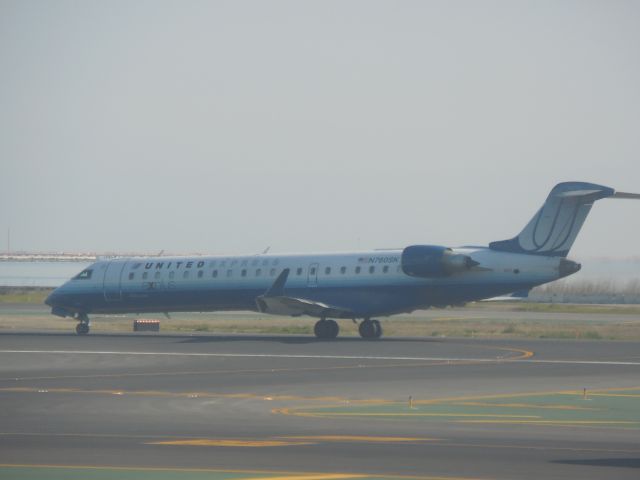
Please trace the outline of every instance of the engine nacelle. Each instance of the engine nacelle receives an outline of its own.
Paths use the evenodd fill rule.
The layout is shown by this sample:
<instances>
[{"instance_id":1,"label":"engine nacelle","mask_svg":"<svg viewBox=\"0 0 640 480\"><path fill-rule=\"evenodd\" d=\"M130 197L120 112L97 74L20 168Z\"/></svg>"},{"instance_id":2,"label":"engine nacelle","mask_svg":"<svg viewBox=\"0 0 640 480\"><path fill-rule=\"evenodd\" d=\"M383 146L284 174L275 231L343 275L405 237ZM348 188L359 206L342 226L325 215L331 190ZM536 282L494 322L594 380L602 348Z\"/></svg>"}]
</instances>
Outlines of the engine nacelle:
<instances>
[{"instance_id":1,"label":"engine nacelle","mask_svg":"<svg viewBox=\"0 0 640 480\"><path fill-rule=\"evenodd\" d=\"M407 247L403 251L401 257L401 266L404 273L410 276L427 278L444 277L467 271L480 264L468 256L454 253L451 248L441 246L425 245L416 245Z\"/></svg>"}]
</instances>

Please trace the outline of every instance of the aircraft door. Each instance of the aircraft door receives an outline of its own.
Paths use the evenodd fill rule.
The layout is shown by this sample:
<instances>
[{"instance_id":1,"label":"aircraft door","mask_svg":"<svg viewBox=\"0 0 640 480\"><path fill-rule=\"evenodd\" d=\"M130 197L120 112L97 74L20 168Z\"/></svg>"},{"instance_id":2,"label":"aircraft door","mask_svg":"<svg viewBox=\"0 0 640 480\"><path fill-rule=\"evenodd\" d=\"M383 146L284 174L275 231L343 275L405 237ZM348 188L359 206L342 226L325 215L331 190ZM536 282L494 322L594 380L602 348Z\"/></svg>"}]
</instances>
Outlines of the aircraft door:
<instances>
[{"instance_id":1,"label":"aircraft door","mask_svg":"<svg viewBox=\"0 0 640 480\"><path fill-rule=\"evenodd\" d=\"M313 263L309 265L308 274L308 281L307 286L312 287L316 287L317 285L317 279L319 267L319 263Z\"/></svg>"},{"instance_id":2,"label":"aircraft door","mask_svg":"<svg viewBox=\"0 0 640 480\"><path fill-rule=\"evenodd\" d=\"M110 302L122 301L121 279L124 268L127 262L124 261L113 260L109 262L105 271L103 283L103 289L105 301Z\"/></svg>"}]
</instances>

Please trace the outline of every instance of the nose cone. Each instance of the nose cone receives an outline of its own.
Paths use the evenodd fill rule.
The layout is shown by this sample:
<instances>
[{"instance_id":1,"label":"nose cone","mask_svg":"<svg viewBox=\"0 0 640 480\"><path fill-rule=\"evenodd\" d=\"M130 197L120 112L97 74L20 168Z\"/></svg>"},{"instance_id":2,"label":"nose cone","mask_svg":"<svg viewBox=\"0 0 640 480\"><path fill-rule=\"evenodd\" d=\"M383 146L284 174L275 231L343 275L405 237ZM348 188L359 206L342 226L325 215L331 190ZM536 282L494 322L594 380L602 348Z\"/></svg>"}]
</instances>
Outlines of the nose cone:
<instances>
[{"instance_id":1,"label":"nose cone","mask_svg":"<svg viewBox=\"0 0 640 480\"><path fill-rule=\"evenodd\" d=\"M573 274L577 272L581 269L581 264L573 261L562 258L560 261L559 268L559 278L563 278Z\"/></svg>"},{"instance_id":2,"label":"nose cone","mask_svg":"<svg viewBox=\"0 0 640 480\"><path fill-rule=\"evenodd\" d=\"M52 307L56 306L57 302L57 298L60 296L56 293L57 289L56 289L48 295L44 302L48 306Z\"/></svg>"},{"instance_id":3,"label":"nose cone","mask_svg":"<svg viewBox=\"0 0 640 480\"><path fill-rule=\"evenodd\" d=\"M56 289L46 298L44 303L52 308L51 313L57 316L64 317L73 316L73 312L63 305L64 295L60 292L60 288Z\"/></svg>"}]
</instances>

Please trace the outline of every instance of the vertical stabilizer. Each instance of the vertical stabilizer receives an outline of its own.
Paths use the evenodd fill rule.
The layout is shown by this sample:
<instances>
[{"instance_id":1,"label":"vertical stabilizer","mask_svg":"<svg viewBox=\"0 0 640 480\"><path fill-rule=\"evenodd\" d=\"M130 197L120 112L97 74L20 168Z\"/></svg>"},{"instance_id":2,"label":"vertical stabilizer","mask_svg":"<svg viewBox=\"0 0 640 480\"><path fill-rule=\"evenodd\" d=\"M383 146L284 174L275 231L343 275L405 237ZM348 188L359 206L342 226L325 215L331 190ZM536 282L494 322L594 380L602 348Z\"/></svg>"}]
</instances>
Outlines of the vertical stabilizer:
<instances>
[{"instance_id":1,"label":"vertical stabilizer","mask_svg":"<svg viewBox=\"0 0 640 480\"><path fill-rule=\"evenodd\" d=\"M574 242L593 204L597 200L608 197L614 196L615 192L612 188L595 184L580 182L565 182L557 185L552 189L543 206L530 221L518 236L511 239L492 242L489 246L492 250L550 256L566 256Z\"/></svg>"}]
</instances>

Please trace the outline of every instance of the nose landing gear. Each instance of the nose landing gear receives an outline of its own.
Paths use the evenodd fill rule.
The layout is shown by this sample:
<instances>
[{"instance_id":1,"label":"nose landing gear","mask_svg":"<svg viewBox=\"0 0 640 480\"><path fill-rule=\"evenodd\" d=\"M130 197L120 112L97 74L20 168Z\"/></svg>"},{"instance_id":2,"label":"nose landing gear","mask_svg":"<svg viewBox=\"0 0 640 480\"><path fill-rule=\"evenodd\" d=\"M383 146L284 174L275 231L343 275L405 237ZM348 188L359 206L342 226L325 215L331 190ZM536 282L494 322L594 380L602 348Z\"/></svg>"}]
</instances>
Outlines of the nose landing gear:
<instances>
[{"instance_id":1,"label":"nose landing gear","mask_svg":"<svg viewBox=\"0 0 640 480\"><path fill-rule=\"evenodd\" d=\"M85 335L89 333L90 329L90 321L88 315L85 313L78 313L76 317L79 321L76 327L76 333L79 335Z\"/></svg>"},{"instance_id":2,"label":"nose landing gear","mask_svg":"<svg viewBox=\"0 0 640 480\"><path fill-rule=\"evenodd\" d=\"M360 323L359 328L359 332L362 338L367 339L377 339L381 337L382 333L382 328L380 322L377 320L373 320L366 318Z\"/></svg>"}]
</instances>

